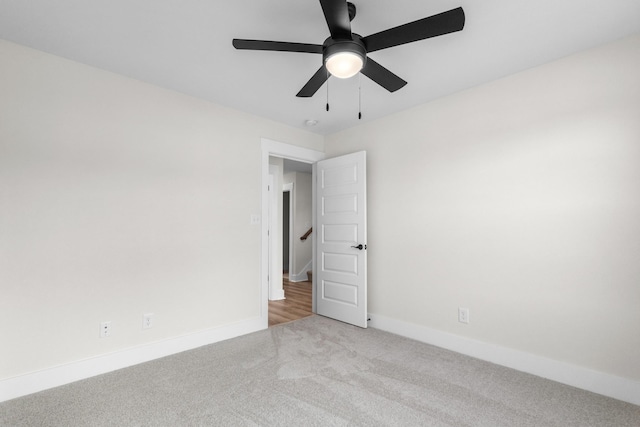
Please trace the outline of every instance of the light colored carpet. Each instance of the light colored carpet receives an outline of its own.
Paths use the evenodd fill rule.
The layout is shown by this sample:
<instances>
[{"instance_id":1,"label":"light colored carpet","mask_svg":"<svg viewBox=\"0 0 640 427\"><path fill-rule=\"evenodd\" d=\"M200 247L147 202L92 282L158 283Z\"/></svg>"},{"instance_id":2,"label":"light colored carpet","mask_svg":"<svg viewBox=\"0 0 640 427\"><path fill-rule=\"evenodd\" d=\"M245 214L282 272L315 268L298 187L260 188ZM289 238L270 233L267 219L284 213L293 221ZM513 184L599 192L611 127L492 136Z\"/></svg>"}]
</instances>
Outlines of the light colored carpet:
<instances>
[{"instance_id":1,"label":"light colored carpet","mask_svg":"<svg viewBox=\"0 0 640 427\"><path fill-rule=\"evenodd\" d=\"M483 426L640 426L640 407L546 380L374 329L361 329L318 316L307 318L241 337L31 395L0 404L0 426L210 426Z\"/></svg>"}]
</instances>

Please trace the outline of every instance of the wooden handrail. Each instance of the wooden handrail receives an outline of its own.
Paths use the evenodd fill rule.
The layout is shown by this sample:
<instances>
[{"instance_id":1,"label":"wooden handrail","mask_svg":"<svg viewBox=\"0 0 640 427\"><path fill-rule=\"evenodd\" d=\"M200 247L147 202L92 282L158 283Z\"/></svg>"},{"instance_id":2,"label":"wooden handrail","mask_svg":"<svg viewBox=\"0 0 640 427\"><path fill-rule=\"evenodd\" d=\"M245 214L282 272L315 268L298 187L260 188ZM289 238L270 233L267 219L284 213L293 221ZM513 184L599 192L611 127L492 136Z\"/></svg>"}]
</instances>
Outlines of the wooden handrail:
<instances>
[{"instance_id":1,"label":"wooden handrail","mask_svg":"<svg viewBox=\"0 0 640 427\"><path fill-rule=\"evenodd\" d=\"M311 227L304 235L300 237L300 240L305 241L312 232L313 229Z\"/></svg>"}]
</instances>

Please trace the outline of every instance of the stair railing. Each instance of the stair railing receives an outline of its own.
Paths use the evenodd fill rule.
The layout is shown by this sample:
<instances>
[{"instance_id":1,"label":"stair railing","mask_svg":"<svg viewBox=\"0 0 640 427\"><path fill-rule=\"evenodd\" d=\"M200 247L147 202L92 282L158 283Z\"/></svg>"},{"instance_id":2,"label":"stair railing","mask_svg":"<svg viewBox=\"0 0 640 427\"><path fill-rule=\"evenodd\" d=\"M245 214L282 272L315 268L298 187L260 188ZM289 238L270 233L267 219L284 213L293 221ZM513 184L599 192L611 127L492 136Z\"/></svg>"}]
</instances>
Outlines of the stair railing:
<instances>
[{"instance_id":1,"label":"stair railing","mask_svg":"<svg viewBox=\"0 0 640 427\"><path fill-rule=\"evenodd\" d=\"M307 240L308 236L312 233L312 226L304 235L300 237L300 240L304 241Z\"/></svg>"}]
</instances>

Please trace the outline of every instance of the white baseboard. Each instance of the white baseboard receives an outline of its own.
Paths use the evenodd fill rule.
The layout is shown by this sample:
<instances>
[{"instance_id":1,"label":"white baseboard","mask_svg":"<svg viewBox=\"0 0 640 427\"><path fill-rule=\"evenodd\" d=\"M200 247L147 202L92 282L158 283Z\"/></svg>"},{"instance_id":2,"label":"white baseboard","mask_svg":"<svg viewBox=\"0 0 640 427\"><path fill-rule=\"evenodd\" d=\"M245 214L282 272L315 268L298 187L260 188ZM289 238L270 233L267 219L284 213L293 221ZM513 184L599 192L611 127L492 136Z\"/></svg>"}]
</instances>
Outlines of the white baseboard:
<instances>
[{"instance_id":1,"label":"white baseboard","mask_svg":"<svg viewBox=\"0 0 640 427\"><path fill-rule=\"evenodd\" d=\"M261 330L266 328L264 320L259 317L174 338L138 346L58 366L11 378L0 381L0 402L73 382L156 359Z\"/></svg>"},{"instance_id":2,"label":"white baseboard","mask_svg":"<svg viewBox=\"0 0 640 427\"><path fill-rule=\"evenodd\" d=\"M565 384L610 397L640 406L640 382L596 371L535 355L521 351L495 345L405 322L370 313L368 326L413 339L483 360Z\"/></svg>"},{"instance_id":3,"label":"white baseboard","mask_svg":"<svg viewBox=\"0 0 640 427\"><path fill-rule=\"evenodd\" d=\"M306 271L300 274L290 275L289 277L289 281L292 282L297 282L308 281L308 276L306 272Z\"/></svg>"},{"instance_id":4,"label":"white baseboard","mask_svg":"<svg viewBox=\"0 0 640 427\"><path fill-rule=\"evenodd\" d=\"M283 300L286 299L285 296L284 290L282 289L278 289L280 290L273 291L272 294L269 299L271 301Z\"/></svg>"},{"instance_id":5,"label":"white baseboard","mask_svg":"<svg viewBox=\"0 0 640 427\"><path fill-rule=\"evenodd\" d=\"M313 264L312 260L311 260L301 269L299 273L295 274L290 274L289 279L289 281L293 282L308 281L308 277L307 272L312 270L313 268Z\"/></svg>"}]
</instances>

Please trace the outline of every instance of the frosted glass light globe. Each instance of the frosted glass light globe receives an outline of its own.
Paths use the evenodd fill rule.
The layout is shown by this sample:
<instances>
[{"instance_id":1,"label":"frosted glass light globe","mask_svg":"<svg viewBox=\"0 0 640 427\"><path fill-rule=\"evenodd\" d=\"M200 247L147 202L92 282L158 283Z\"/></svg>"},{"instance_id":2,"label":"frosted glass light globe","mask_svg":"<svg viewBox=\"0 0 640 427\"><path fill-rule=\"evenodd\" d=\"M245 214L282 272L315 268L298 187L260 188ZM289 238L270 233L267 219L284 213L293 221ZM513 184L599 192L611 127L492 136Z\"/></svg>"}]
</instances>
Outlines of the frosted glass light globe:
<instances>
[{"instance_id":1,"label":"frosted glass light globe","mask_svg":"<svg viewBox=\"0 0 640 427\"><path fill-rule=\"evenodd\" d=\"M351 52L338 52L327 58L325 66L333 76L344 79L349 78L357 74L363 68L363 58L358 54Z\"/></svg>"}]
</instances>

